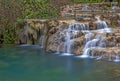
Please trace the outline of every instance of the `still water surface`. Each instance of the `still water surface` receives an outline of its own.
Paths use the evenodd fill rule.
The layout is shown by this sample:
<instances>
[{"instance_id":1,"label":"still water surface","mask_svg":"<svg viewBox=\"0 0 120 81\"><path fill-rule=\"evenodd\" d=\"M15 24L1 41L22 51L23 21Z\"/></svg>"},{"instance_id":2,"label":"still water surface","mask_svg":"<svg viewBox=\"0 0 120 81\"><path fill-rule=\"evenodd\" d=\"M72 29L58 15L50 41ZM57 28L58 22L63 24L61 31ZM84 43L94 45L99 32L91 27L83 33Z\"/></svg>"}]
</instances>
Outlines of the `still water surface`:
<instances>
[{"instance_id":1,"label":"still water surface","mask_svg":"<svg viewBox=\"0 0 120 81\"><path fill-rule=\"evenodd\" d=\"M76 58L73 56L62 56L50 53L45 53L42 48L41 50L38 46L5 46L1 48L0 49L0 81L120 81L120 63L116 63L112 62L104 61L89 59L82 59Z\"/></svg>"}]
</instances>

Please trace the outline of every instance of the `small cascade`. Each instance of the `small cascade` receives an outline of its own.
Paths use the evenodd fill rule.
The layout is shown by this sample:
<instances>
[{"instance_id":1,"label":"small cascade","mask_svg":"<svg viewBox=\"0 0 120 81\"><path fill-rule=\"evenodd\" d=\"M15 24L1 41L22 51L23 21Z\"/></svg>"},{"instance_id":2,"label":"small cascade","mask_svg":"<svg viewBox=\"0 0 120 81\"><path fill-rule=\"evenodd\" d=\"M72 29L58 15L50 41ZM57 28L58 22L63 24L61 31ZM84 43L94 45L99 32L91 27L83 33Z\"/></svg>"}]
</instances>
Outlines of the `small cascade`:
<instances>
[{"instance_id":1,"label":"small cascade","mask_svg":"<svg viewBox=\"0 0 120 81\"><path fill-rule=\"evenodd\" d=\"M91 48L94 48L96 47L99 48L97 47L102 48L106 47L106 45L102 37L103 36L97 35L93 36L95 35L91 32L93 31L83 31L86 35L85 34L86 42L85 46L83 50L83 55L77 57L84 58L88 58L90 56L90 52ZM97 21L95 21L101 24L99 25L98 25L97 29L98 29L105 28L103 29L107 28L108 28L108 27L105 21L100 20L99 16L98 18L97 16ZM100 59L103 57L99 57L96 59ZM105 32L109 32L107 31L103 31L103 33ZM92 59L94 55L92 53ZM99 32L101 32L100 30ZM96 29L96 31L97 31L97 30Z\"/></svg>"},{"instance_id":2,"label":"small cascade","mask_svg":"<svg viewBox=\"0 0 120 81\"><path fill-rule=\"evenodd\" d=\"M83 55L77 56L78 57L82 58L86 58L90 57L94 58L94 56L93 53L91 57L90 50L96 48L102 48L106 47L106 44L105 44L103 39L102 36L98 35L94 35L93 33L89 31L88 34L87 32L85 36L86 42L85 46L83 50ZM100 58L102 57L97 57Z\"/></svg>"},{"instance_id":3,"label":"small cascade","mask_svg":"<svg viewBox=\"0 0 120 81\"><path fill-rule=\"evenodd\" d=\"M97 50L98 49L102 49L106 48L106 41L103 35L105 34L98 34L101 33L109 33L113 32L110 27L109 29L105 21L100 20L100 18L98 17L96 22L98 22L99 26L98 24L97 30L89 30L87 29L87 25L83 24L80 23L79 25L76 21L72 21L67 28L63 31L64 30L60 31L59 29L58 47L56 51L57 51L57 54L60 54L60 47L64 44L64 54L63 52L61 56L69 56L73 55L71 51L71 47L73 42L73 39L77 38L77 35L80 31L84 33L85 35L85 45L83 51L83 55L77 56L75 57L84 58L96 58L96 60L100 60L100 59L104 58L104 56L100 54L96 54ZM119 55L116 55L114 60L111 58L111 54L109 54L109 60L115 61L115 62L119 62L120 60L120 59ZM64 38L64 42L63 41ZM94 51L91 51L92 50Z\"/></svg>"},{"instance_id":4,"label":"small cascade","mask_svg":"<svg viewBox=\"0 0 120 81\"><path fill-rule=\"evenodd\" d=\"M65 51L68 53L70 53L71 43L71 36L70 35L72 31L71 32L71 28L67 28L69 29L66 31L65 44L64 48L65 46Z\"/></svg>"},{"instance_id":5,"label":"small cascade","mask_svg":"<svg viewBox=\"0 0 120 81\"><path fill-rule=\"evenodd\" d=\"M29 24L27 22L24 28L25 32L24 30L24 33L26 37L26 44L22 44L19 46L26 46L24 47L29 46L31 45L29 44L28 43L29 39L28 34Z\"/></svg>"},{"instance_id":6,"label":"small cascade","mask_svg":"<svg viewBox=\"0 0 120 81\"><path fill-rule=\"evenodd\" d=\"M110 52L109 56L108 61L112 61L112 57L111 59L112 55Z\"/></svg>"},{"instance_id":7,"label":"small cascade","mask_svg":"<svg viewBox=\"0 0 120 81\"><path fill-rule=\"evenodd\" d=\"M44 46L44 36L43 34L40 38L40 45L42 49Z\"/></svg>"},{"instance_id":8,"label":"small cascade","mask_svg":"<svg viewBox=\"0 0 120 81\"><path fill-rule=\"evenodd\" d=\"M64 39L65 37L64 50L64 54L62 55L68 55L66 56L72 55L71 52L71 47L73 40L71 40L77 37L77 33L81 30L86 30L87 28L85 24L79 24L75 22L77 21L72 21L69 25L67 29L65 30L65 34ZM59 51L58 52L59 47L59 45L57 51L58 53ZM58 40L58 42L59 42L59 41Z\"/></svg>"},{"instance_id":9,"label":"small cascade","mask_svg":"<svg viewBox=\"0 0 120 81\"><path fill-rule=\"evenodd\" d=\"M83 55L79 56L82 58L86 58L89 57L90 51L92 47L96 47L97 43L99 40L100 39L94 39L90 40L86 43L84 48L83 51Z\"/></svg>"},{"instance_id":10,"label":"small cascade","mask_svg":"<svg viewBox=\"0 0 120 81\"><path fill-rule=\"evenodd\" d=\"M120 62L120 58L118 54L114 57L116 58L112 61L116 62Z\"/></svg>"},{"instance_id":11,"label":"small cascade","mask_svg":"<svg viewBox=\"0 0 120 81\"><path fill-rule=\"evenodd\" d=\"M29 25L30 24L26 23L25 29L26 41L28 45L28 39L29 41L28 33Z\"/></svg>"},{"instance_id":12,"label":"small cascade","mask_svg":"<svg viewBox=\"0 0 120 81\"><path fill-rule=\"evenodd\" d=\"M71 51L72 40L71 42L71 37L75 37L73 35L74 29L75 21L72 21L69 25L69 26L66 30L65 35L65 39L64 48L64 52L66 52L62 55L68 55L66 56L72 55L69 53L71 53L70 49Z\"/></svg>"},{"instance_id":13,"label":"small cascade","mask_svg":"<svg viewBox=\"0 0 120 81\"><path fill-rule=\"evenodd\" d=\"M83 24L75 24L75 30L87 30L87 25L82 23Z\"/></svg>"},{"instance_id":14,"label":"small cascade","mask_svg":"<svg viewBox=\"0 0 120 81\"><path fill-rule=\"evenodd\" d=\"M97 28L98 29L108 28L108 26L106 22L101 20L99 17L96 17L97 21L96 22L98 23Z\"/></svg>"},{"instance_id":15,"label":"small cascade","mask_svg":"<svg viewBox=\"0 0 120 81\"><path fill-rule=\"evenodd\" d=\"M109 29L105 21L100 20L99 16L98 18L97 16L97 21L96 21L98 25L97 26L97 30L82 30L83 33L85 33L85 40L86 38L85 45L83 50L83 54L79 56L76 57L83 58L90 58L88 57L92 58L96 58L96 60L101 60L99 59L105 58L100 54L95 54L94 50L97 48L98 49L103 49L107 47L106 44L104 36L101 35L103 34L99 35L99 33L110 33L114 31L110 28ZM119 57L118 53L116 53L115 58L115 59L112 58L112 54L107 55L109 56L108 59L109 61L120 62L120 55ZM92 49L93 51L94 52L91 51Z\"/></svg>"},{"instance_id":16,"label":"small cascade","mask_svg":"<svg viewBox=\"0 0 120 81\"><path fill-rule=\"evenodd\" d=\"M87 11L88 10L88 6L86 5L85 5L82 7L82 11Z\"/></svg>"}]
</instances>

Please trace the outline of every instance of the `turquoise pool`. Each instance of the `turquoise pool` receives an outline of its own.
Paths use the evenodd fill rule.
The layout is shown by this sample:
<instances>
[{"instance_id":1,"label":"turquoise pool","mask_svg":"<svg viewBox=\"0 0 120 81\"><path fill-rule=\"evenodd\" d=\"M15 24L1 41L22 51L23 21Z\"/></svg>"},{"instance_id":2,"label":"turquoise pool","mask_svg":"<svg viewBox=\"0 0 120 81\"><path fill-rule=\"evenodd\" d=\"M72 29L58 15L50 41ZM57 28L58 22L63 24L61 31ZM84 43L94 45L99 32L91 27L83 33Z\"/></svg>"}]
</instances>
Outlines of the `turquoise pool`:
<instances>
[{"instance_id":1,"label":"turquoise pool","mask_svg":"<svg viewBox=\"0 0 120 81\"><path fill-rule=\"evenodd\" d=\"M14 46L8 45L10 46L5 46L1 48L0 49L0 81L120 81L120 63L117 63L105 61L96 60L92 59L82 59L76 58L73 56L62 56L50 53L45 53L43 49L42 49L38 46Z\"/></svg>"}]
</instances>

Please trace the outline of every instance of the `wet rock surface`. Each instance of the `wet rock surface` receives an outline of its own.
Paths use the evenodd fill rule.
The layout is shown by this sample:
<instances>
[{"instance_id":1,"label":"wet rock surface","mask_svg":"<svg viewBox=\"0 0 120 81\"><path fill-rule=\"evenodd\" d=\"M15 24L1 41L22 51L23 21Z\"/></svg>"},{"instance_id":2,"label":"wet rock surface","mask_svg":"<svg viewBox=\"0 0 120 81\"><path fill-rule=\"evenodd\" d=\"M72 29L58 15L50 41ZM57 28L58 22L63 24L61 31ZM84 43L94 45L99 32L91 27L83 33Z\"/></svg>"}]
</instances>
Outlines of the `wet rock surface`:
<instances>
[{"instance_id":1,"label":"wet rock surface","mask_svg":"<svg viewBox=\"0 0 120 81\"><path fill-rule=\"evenodd\" d=\"M116 56L120 57L120 47L113 47L109 48L91 48L91 53L89 54L95 57L99 57L97 58L101 57L101 59L106 59L110 61L117 59L116 58Z\"/></svg>"}]
</instances>

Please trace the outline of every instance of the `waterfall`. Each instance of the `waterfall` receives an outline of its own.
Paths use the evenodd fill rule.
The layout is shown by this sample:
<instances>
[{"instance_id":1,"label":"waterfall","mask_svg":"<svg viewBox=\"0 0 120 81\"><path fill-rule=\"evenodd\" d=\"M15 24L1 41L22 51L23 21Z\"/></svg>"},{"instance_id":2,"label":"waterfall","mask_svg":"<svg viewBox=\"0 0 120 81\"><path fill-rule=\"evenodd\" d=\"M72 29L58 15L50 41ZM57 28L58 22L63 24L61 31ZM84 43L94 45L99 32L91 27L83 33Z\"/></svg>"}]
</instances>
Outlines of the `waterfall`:
<instances>
[{"instance_id":1,"label":"waterfall","mask_svg":"<svg viewBox=\"0 0 120 81\"><path fill-rule=\"evenodd\" d=\"M65 37L64 50L64 54L62 55L68 55L66 56L72 55L71 52L71 46L72 44L71 37L74 37L74 33L73 35L74 29L75 21L72 21L69 25L65 32Z\"/></svg>"},{"instance_id":2,"label":"waterfall","mask_svg":"<svg viewBox=\"0 0 120 81\"><path fill-rule=\"evenodd\" d=\"M71 54L71 46L72 46L72 42L74 41L72 39L76 38L77 36L78 31L80 31L80 30L86 30L87 28L85 24L78 24L78 23L76 23L76 21L72 21L69 25L67 29L65 29L65 36L64 36L65 42L64 42L64 52L63 55L66 55L69 56L69 55L73 55L73 54ZM57 50L58 53L59 51ZM59 47L59 46L58 47ZM58 48L59 49L59 48Z\"/></svg>"},{"instance_id":3,"label":"waterfall","mask_svg":"<svg viewBox=\"0 0 120 81\"><path fill-rule=\"evenodd\" d=\"M102 49L106 48L106 42L104 37L102 35L104 34L98 34L101 33L109 33L114 32L109 28L108 27L105 21L100 20L100 17L99 19L98 17L96 22L99 22L97 23L101 25L98 25L97 30L87 30L87 26L86 25L82 23L82 24L80 23L79 25L76 21L72 21L67 28L63 31L64 30L60 31L59 29L58 47L56 51L57 51L57 54L61 53L60 52L60 45L61 47L64 43L64 53L61 54L61 56L69 56L73 55L71 51L71 47L73 42L73 39L77 38L77 35L79 31L83 31L81 32L85 33L85 45L83 50L83 54L79 56L76 57L85 58L96 58L96 60L102 59L104 57L100 54L95 54L96 51L90 51L96 49L96 48L98 49ZM118 62L120 61L120 57L117 55L116 55L114 60L112 61ZM109 60L111 60L111 54L109 57ZM64 42L63 40L64 38Z\"/></svg>"},{"instance_id":4,"label":"waterfall","mask_svg":"<svg viewBox=\"0 0 120 81\"><path fill-rule=\"evenodd\" d=\"M86 58L89 57L90 51L92 47L96 47L98 41L99 41L99 37L98 39L92 39L87 42L87 40L85 46L83 50L83 55L79 56L82 58Z\"/></svg>"},{"instance_id":5,"label":"waterfall","mask_svg":"<svg viewBox=\"0 0 120 81\"><path fill-rule=\"evenodd\" d=\"M66 33L65 42L65 44L64 48L65 46L65 51L68 53L70 53L71 45L71 41L70 37L72 37L70 35L72 31L71 30L69 27L68 30Z\"/></svg>"},{"instance_id":6,"label":"waterfall","mask_svg":"<svg viewBox=\"0 0 120 81\"><path fill-rule=\"evenodd\" d=\"M86 41L83 51L83 54L79 56L76 57L85 58L92 57L93 59L94 55L92 53L92 56L90 56L91 54L90 55L90 50L96 48L101 48L106 46L106 44L105 44L103 39L102 36L98 35L94 36L92 32L89 33L85 35ZM99 56L97 59L100 58Z\"/></svg>"},{"instance_id":7,"label":"waterfall","mask_svg":"<svg viewBox=\"0 0 120 81\"><path fill-rule=\"evenodd\" d=\"M110 28L109 30L108 27L105 21L100 20L100 18L99 17L95 18L98 20L96 22L100 25L96 25L98 26L97 29L97 30L91 31L93 30L89 31L91 30L83 31L86 35L85 36L86 42L85 40L85 45L83 50L83 54L79 56L76 56L82 58L86 58L90 57L90 51L92 47L92 49L97 48L102 48L106 47L106 45L102 36L96 34L95 36L94 33L91 33L96 31L101 33L110 32L111 32ZM99 57L99 55L97 59L101 59L103 57ZM92 59L94 55L92 53ZM99 28L101 30L98 30Z\"/></svg>"},{"instance_id":8,"label":"waterfall","mask_svg":"<svg viewBox=\"0 0 120 81\"><path fill-rule=\"evenodd\" d=\"M75 24L74 27L75 30L87 30L87 26L86 25L82 23L83 24Z\"/></svg>"},{"instance_id":9,"label":"waterfall","mask_svg":"<svg viewBox=\"0 0 120 81\"><path fill-rule=\"evenodd\" d=\"M113 61L116 62L120 62L120 58L117 52L115 58Z\"/></svg>"},{"instance_id":10,"label":"waterfall","mask_svg":"<svg viewBox=\"0 0 120 81\"><path fill-rule=\"evenodd\" d=\"M40 43L42 49L44 46L44 36L43 34L40 38Z\"/></svg>"},{"instance_id":11,"label":"waterfall","mask_svg":"<svg viewBox=\"0 0 120 81\"><path fill-rule=\"evenodd\" d=\"M28 39L29 41L28 34L29 24L27 23L26 22L25 31L26 38L26 42L28 45Z\"/></svg>"},{"instance_id":12,"label":"waterfall","mask_svg":"<svg viewBox=\"0 0 120 81\"><path fill-rule=\"evenodd\" d=\"M108 26L106 22L101 20L99 17L96 17L97 21L96 22L98 23L97 28L98 29L108 28Z\"/></svg>"},{"instance_id":13,"label":"waterfall","mask_svg":"<svg viewBox=\"0 0 120 81\"><path fill-rule=\"evenodd\" d=\"M82 7L82 11L87 11L88 10L88 6L86 5L85 5Z\"/></svg>"},{"instance_id":14,"label":"waterfall","mask_svg":"<svg viewBox=\"0 0 120 81\"><path fill-rule=\"evenodd\" d=\"M28 35L29 23L25 23L27 24L24 26L24 34L26 37L26 44L22 44L19 46L30 46L30 44L28 44L29 39Z\"/></svg>"}]
</instances>

